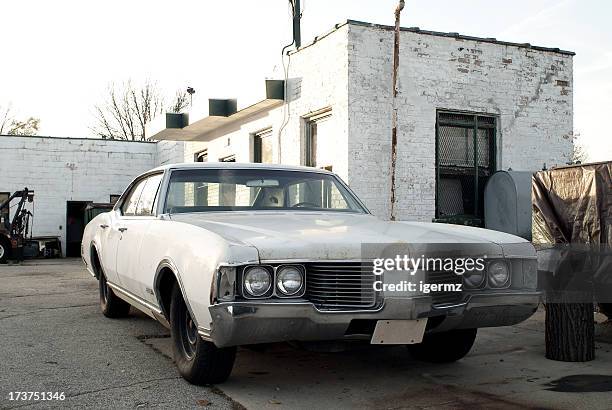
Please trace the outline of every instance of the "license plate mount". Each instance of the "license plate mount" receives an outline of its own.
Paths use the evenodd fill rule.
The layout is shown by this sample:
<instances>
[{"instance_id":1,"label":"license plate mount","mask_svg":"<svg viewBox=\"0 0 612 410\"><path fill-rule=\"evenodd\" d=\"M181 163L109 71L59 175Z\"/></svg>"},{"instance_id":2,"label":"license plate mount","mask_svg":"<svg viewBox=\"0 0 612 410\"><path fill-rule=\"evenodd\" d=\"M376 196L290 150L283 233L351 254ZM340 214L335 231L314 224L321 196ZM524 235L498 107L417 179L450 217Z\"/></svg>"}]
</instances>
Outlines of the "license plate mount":
<instances>
[{"instance_id":1,"label":"license plate mount","mask_svg":"<svg viewBox=\"0 0 612 410\"><path fill-rule=\"evenodd\" d=\"M414 344L421 343L424 335L427 322L427 318L411 320L378 320L371 340L371 344Z\"/></svg>"}]
</instances>

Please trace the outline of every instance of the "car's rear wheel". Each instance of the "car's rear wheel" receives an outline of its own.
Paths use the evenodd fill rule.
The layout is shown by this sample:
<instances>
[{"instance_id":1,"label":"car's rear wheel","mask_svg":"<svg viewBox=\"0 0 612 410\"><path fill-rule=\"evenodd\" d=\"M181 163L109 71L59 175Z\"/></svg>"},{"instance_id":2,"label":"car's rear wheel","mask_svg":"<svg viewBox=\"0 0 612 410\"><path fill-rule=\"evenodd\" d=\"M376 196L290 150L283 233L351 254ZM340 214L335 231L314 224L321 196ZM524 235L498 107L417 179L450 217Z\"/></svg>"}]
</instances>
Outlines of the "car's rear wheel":
<instances>
[{"instance_id":1,"label":"car's rear wheel","mask_svg":"<svg viewBox=\"0 0 612 410\"><path fill-rule=\"evenodd\" d=\"M204 340L198 335L198 330L184 301L179 287L175 284L172 294L170 313L171 330L174 359L181 376L191 383L198 385L222 383L227 380L232 370L236 353L236 347L224 348L218 348L212 343Z\"/></svg>"},{"instance_id":2,"label":"car's rear wheel","mask_svg":"<svg viewBox=\"0 0 612 410\"><path fill-rule=\"evenodd\" d=\"M426 334L423 339L422 343L407 346L411 354L415 359L435 363L444 363L453 362L459 360L467 355L473 346L477 333L477 329L458 329L439 333Z\"/></svg>"},{"instance_id":3,"label":"car's rear wheel","mask_svg":"<svg viewBox=\"0 0 612 410\"><path fill-rule=\"evenodd\" d=\"M105 275L101 272L99 280L100 306L104 316L111 318L118 318L128 316L130 309L130 304L118 297L108 285Z\"/></svg>"}]
</instances>

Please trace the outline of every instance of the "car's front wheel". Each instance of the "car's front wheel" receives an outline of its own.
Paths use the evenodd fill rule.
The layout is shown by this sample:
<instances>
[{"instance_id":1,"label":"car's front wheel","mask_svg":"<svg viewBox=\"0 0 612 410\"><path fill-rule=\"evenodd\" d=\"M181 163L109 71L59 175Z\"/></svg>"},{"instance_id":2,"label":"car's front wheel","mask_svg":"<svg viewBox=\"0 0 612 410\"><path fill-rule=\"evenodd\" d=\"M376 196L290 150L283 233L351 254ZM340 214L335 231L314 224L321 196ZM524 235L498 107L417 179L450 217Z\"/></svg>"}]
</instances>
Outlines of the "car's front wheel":
<instances>
[{"instance_id":1,"label":"car's front wheel","mask_svg":"<svg viewBox=\"0 0 612 410\"><path fill-rule=\"evenodd\" d=\"M218 348L212 343L204 340L199 336L197 328L184 301L179 286L175 284L172 294L170 313L171 332L174 358L177 367L182 377L192 384L200 385L221 383L227 380L232 370L236 353L236 347L224 348Z\"/></svg>"},{"instance_id":2,"label":"car's front wheel","mask_svg":"<svg viewBox=\"0 0 612 410\"><path fill-rule=\"evenodd\" d=\"M459 360L467 355L473 346L477 333L477 329L457 329L444 332L430 334L426 334L423 339L422 343L407 346L411 354L416 359L436 363L444 363L453 362Z\"/></svg>"},{"instance_id":3,"label":"car's front wheel","mask_svg":"<svg viewBox=\"0 0 612 410\"><path fill-rule=\"evenodd\" d=\"M130 304L118 297L108 285L105 275L101 272L99 280L100 306L104 316L111 318L118 318L128 316L130 309Z\"/></svg>"}]
</instances>

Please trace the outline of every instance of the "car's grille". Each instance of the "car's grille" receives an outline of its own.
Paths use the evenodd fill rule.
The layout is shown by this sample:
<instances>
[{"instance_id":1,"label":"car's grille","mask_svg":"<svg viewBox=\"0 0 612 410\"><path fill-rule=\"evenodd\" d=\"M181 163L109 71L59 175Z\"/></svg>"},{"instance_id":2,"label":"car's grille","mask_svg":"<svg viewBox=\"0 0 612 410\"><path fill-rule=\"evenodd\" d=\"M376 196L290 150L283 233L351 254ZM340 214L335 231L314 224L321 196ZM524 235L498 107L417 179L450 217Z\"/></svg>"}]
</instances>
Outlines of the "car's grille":
<instances>
[{"instance_id":1,"label":"car's grille","mask_svg":"<svg viewBox=\"0 0 612 410\"><path fill-rule=\"evenodd\" d=\"M462 284L462 276L458 275L451 271L429 271L426 273L427 283L434 284ZM447 291L442 292L431 292L432 300L432 304L436 305L458 303L463 300L463 292Z\"/></svg>"},{"instance_id":2,"label":"car's grille","mask_svg":"<svg viewBox=\"0 0 612 410\"><path fill-rule=\"evenodd\" d=\"M333 310L365 309L375 307L377 300L373 284L375 280L371 265L359 262L320 262L306 264L306 292L305 297L319 308Z\"/></svg>"}]
</instances>

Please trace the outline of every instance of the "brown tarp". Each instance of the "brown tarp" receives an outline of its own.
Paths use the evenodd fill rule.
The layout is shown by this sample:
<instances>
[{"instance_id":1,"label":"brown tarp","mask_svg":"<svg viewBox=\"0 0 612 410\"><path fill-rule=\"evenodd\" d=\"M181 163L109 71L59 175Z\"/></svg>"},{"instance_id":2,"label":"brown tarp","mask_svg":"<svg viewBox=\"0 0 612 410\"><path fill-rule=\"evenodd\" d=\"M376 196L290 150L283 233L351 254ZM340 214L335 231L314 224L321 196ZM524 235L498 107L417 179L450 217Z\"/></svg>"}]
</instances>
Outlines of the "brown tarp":
<instances>
[{"instance_id":1,"label":"brown tarp","mask_svg":"<svg viewBox=\"0 0 612 410\"><path fill-rule=\"evenodd\" d=\"M571 301L587 303L592 301L593 296L599 303L612 303L612 162L563 167L535 173L532 180L532 240L538 251L538 287L545 292L547 302Z\"/></svg>"},{"instance_id":2,"label":"brown tarp","mask_svg":"<svg viewBox=\"0 0 612 410\"><path fill-rule=\"evenodd\" d=\"M576 243L585 244L612 244L612 161L608 162L563 167L535 173L533 177L532 192L533 219L532 228L532 240L535 245L544 245Z\"/></svg>"}]
</instances>

